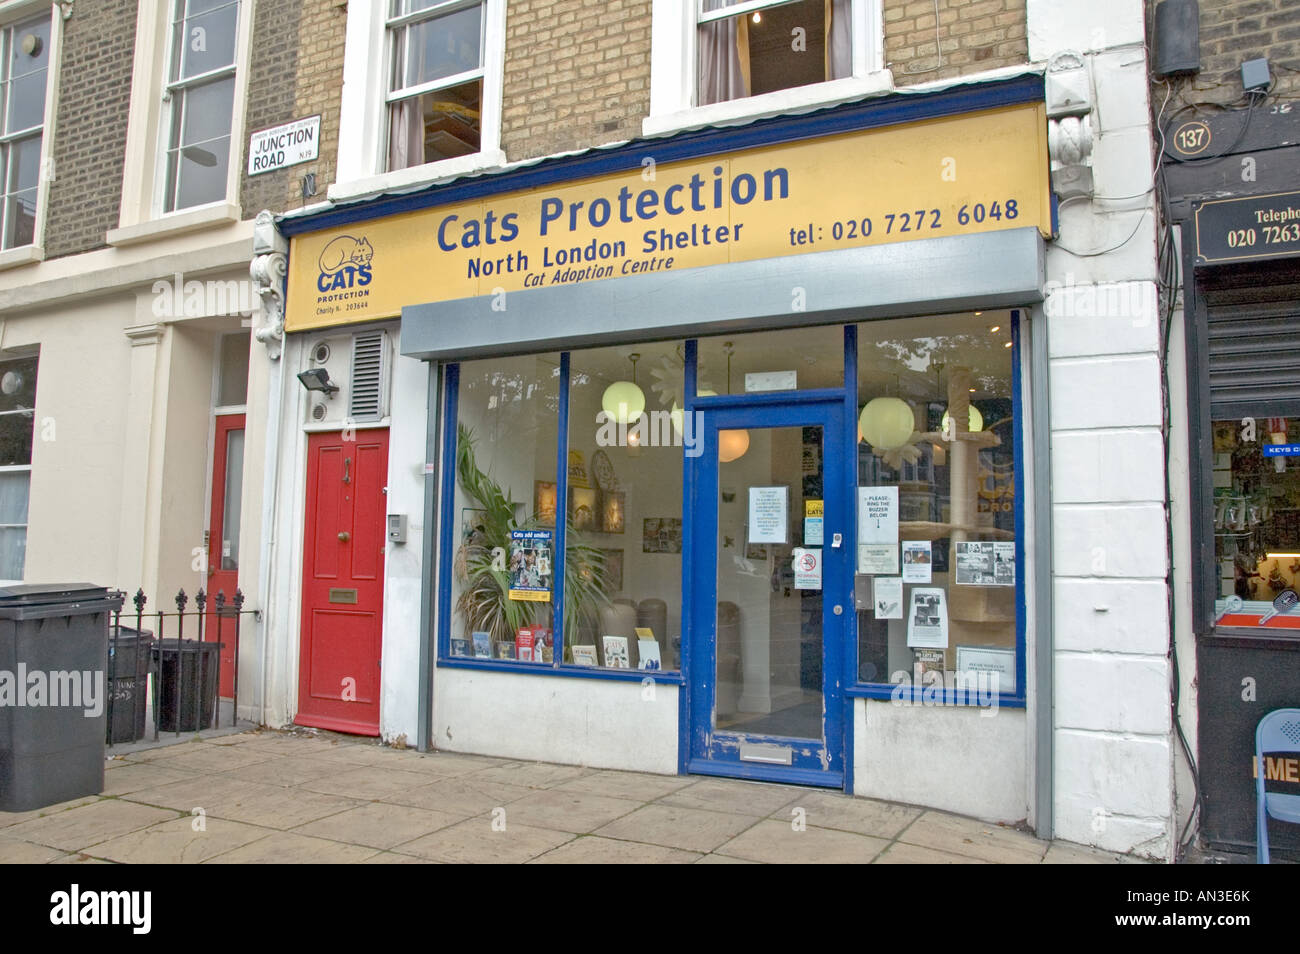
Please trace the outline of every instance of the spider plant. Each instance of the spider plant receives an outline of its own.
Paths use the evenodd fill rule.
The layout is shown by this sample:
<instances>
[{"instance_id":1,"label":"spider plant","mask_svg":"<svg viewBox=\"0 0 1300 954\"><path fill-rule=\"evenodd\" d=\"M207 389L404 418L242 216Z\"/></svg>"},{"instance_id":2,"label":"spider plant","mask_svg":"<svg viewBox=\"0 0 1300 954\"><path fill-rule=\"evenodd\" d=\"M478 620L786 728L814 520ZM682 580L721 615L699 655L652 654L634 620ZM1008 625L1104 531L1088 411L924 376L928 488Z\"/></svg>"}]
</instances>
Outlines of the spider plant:
<instances>
[{"instance_id":1,"label":"spider plant","mask_svg":"<svg viewBox=\"0 0 1300 954\"><path fill-rule=\"evenodd\" d=\"M466 624L466 632L487 631L495 642L513 639L518 629L546 619L547 603L510 600L508 565L512 530L538 529L536 518L520 522L515 519L515 503L499 484L477 466L473 432L462 424L458 426L456 469L461 488L482 510L477 524L462 540L454 562L454 573L461 590L455 608ZM565 556L563 633L569 635L564 643L572 643L584 627L595 626L600 607L607 602L604 556L599 549L578 542L570 524Z\"/></svg>"}]
</instances>

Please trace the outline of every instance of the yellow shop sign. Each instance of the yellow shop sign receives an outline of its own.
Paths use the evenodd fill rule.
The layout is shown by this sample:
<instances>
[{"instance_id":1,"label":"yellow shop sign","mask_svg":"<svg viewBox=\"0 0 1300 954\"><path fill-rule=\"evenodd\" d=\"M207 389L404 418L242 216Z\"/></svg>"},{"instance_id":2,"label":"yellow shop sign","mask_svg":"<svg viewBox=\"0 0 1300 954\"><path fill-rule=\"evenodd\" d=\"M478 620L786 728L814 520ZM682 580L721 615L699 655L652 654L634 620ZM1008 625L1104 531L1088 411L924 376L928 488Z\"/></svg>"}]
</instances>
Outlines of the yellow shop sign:
<instances>
[{"instance_id":1,"label":"yellow shop sign","mask_svg":"<svg viewBox=\"0 0 1300 954\"><path fill-rule=\"evenodd\" d=\"M290 331L399 316L402 306L726 263L1024 227L1051 234L1045 111L1039 103L725 153L704 159L657 164L649 141L640 168L576 181L503 193L472 201L446 204L326 231L301 234L292 238L286 324Z\"/></svg>"}]
</instances>

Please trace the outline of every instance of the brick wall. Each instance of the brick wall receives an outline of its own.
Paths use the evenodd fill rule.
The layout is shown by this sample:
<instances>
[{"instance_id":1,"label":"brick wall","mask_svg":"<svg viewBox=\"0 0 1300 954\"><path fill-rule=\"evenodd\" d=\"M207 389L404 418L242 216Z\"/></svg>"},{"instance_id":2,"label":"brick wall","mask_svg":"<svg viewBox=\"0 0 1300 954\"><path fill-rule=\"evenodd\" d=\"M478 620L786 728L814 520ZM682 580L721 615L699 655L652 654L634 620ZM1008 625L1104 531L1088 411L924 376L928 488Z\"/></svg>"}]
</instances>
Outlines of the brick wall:
<instances>
[{"instance_id":1,"label":"brick wall","mask_svg":"<svg viewBox=\"0 0 1300 954\"><path fill-rule=\"evenodd\" d=\"M299 52L300 3L266 2L256 3L254 13L245 117L245 130L247 134L299 118L296 112L295 74ZM240 202L244 218L254 217L263 207L279 212L291 183L297 183L306 164L251 176L247 175L250 135L246 135L235 153L241 169Z\"/></svg>"},{"instance_id":2,"label":"brick wall","mask_svg":"<svg viewBox=\"0 0 1300 954\"><path fill-rule=\"evenodd\" d=\"M642 120L649 112L651 0L610 0L596 5L579 0L512 0L508 2L501 146L511 161L638 137Z\"/></svg>"},{"instance_id":3,"label":"brick wall","mask_svg":"<svg viewBox=\"0 0 1300 954\"><path fill-rule=\"evenodd\" d=\"M302 0L298 41L295 118L321 114L321 143L318 161L295 168L298 173L289 184L284 210L322 201L329 185L335 181L338 150L347 5L339 0ZM316 172L317 196L304 199L299 190L300 176L308 172Z\"/></svg>"},{"instance_id":4,"label":"brick wall","mask_svg":"<svg viewBox=\"0 0 1300 954\"><path fill-rule=\"evenodd\" d=\"M1241 98L1240 64L1244 60L1267 56L1275 82L1273 95L1289 99L1300 97L1300 5L1294 0L1200 0L1201 71L1184 95L1185 99L1198 102L1231 102Z\"/></svg>"},{"instance_id":5,"label":"brick wall","mask_svg":"<svg viewBox=\"0 0 1300 954\"><path fill-rule=\"evenodd\" d=\"M937 0L884 0L883 9L886 66L892 70L896 85L901 86L967 75L1028 62L1025 0ZM936 57L936 8L938 53Z\"/></svg>"},{"instance_id":6,"label":"brick wall","mask_svg":"<svg viewBox=\"0 0 1300 954\"><path fill-rule=\"evenodd\" d=\"M259 0L255 13L245 129L248 133L319 114L321 118L319 154L317 160L254 176L241 174L241 205L244 218L253 218L263 208L277 213L321 201L334 178L338 148L346 8L339 0ZM313 172L316 176L316 196L302 197L302 178ZM249 140L247 135L240 149L242 169L247 170Z\"/></svg>"},{"instance_id":7,"label":"brick wall","mask_svg":"<svg viewBox=\"0 0 1300 954\"><path fill-rule=\"evenodd\" d=\"M75 15L63 23L63 44L58 81L59 95L53 142L54 178L50 185L45 233L46 258L53 258L105 247L105 232L118 226L135 40L136 10L135 0L102 0L76 6Z\"/></svg>"}]
</instances>

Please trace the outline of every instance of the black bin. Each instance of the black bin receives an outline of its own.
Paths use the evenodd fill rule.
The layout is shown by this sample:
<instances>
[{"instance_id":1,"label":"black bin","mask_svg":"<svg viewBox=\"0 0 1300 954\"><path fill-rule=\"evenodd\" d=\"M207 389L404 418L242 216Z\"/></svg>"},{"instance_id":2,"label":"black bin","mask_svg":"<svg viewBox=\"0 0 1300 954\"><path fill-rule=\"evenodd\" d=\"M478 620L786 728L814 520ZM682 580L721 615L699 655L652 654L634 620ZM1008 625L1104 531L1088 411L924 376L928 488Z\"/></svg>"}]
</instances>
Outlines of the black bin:
<instances>
[{"instance_id":1,"label":"black bin","mask_svg":"<svg viewBox=\"0 0 1300 954\"><path fill-rule=\"evenodd\" d=\"M122 606L121 595L91 584L35 585L0 587L0 811L27 811L103 791L107 704L106 669L110 615Z\"/></svg>"},{"instance_id":2,"label":"black bin","mask_svg":"<svg viewBox=\"0 0 1300 954\"><path fill-rule=\"evenodd\" d=\"M182 732L197 731L213 727L217 701L220 643L183 639L161 639L154 643L153 656L158 678L154 702L160 732Z\"/></svg>"},{"instance_id":3,"label":"black bin","mask_svg":"<svg viewBox=\"0 0 1300 954\"><path fill-rule=\"evenodd\" d=\"M107 740L110 745L137 741L145 736L148 677L152 670L152 645L154 641L151 631L122 626L110 632L109 651L110 666Z\"/></svg>"}]
</instances>

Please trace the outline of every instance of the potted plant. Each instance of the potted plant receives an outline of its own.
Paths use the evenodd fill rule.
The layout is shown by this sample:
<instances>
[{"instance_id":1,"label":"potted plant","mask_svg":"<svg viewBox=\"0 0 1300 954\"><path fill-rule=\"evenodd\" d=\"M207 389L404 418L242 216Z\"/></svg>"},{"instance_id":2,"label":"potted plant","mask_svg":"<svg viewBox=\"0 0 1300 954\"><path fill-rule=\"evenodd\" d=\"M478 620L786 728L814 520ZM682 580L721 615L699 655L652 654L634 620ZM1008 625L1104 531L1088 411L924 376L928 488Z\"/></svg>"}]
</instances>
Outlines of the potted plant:
<instances>
[{"instance_id":1,"label":"potted plant","mask_svg":"<svg viewBox=\"0 0 1300 954\"><path fill-rule=\"evenodd\" d=\"M455 557L454 573L461 590L455 608L466 624L466 632L483 631L490 633L494 644L514 639L519 628L542 622L547 604L515 600L509 598L510 580L508 565L512 531L540 528L534 517L521 522L516 519L516 504L495 480L477 466L473 433L462 424L458 426L456 470L461 489L479 506L480 514L474 526L465 534ZM598 548L575 542L571 523L565 556L564 617L556 637L557 646L567 633L571 644L582 629L596 626L600 607L607 602L604 556Z\"/></svg>"}]
</instances>

